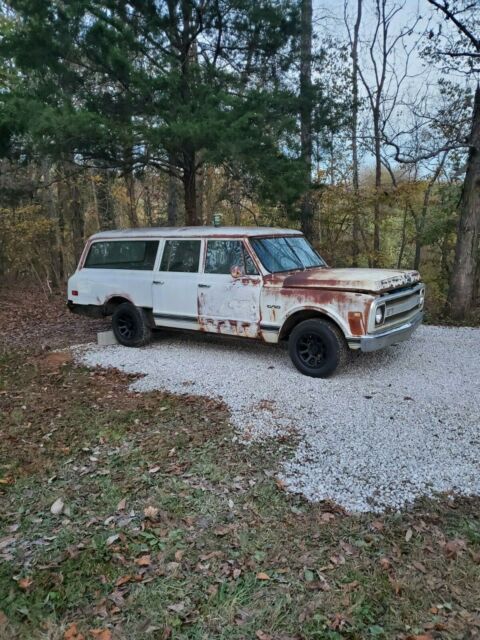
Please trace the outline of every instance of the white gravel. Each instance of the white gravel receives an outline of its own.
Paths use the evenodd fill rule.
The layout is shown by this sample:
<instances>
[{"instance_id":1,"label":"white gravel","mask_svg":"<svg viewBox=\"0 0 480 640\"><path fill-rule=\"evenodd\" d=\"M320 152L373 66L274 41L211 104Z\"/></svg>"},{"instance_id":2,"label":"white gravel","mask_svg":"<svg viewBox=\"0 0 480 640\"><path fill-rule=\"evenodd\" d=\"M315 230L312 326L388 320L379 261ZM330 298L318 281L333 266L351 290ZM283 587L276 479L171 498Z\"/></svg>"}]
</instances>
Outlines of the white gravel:
<instances>
[{"instance_id":1,"label":"white gravel","mask_svg":"<svg viewBox=\"0 0 480 640\"><path fill-rule=\"evenodd\" d=\"M292 458L284 462L279 474L289 490L300 493L313 502L330 499L352 512L380 512L388 508L400 509L420 496L431 496L440 491L466 495L480 494L480 329L423 326L409 342L371 354L360 354L346 369L327 380L307 378L295 370L284 348L197 334L162 334L150 347L132 350L120 346L76 348L76 358L89 366L113 367L146 376L132 383L132 389L144 391L157 389L222 398L229 407L241 441L252 441L294 432L299 435L299 444Z\"/></svg>"}]
</instances>

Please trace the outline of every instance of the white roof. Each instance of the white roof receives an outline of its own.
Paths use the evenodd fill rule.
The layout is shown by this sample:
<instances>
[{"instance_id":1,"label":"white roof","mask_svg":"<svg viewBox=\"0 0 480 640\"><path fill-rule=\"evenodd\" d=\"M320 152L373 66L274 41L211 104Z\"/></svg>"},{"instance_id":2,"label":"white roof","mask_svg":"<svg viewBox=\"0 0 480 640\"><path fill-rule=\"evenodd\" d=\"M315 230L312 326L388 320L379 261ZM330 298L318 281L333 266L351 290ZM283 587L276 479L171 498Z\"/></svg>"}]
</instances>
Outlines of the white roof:
<instances>
[{"instance_id":1,"label":"white roof","mask_svg":"<svg viewBox=\"0 0 480 640\"><path fill-rule=\"evenodd\" d=\"M292 229L286 229L269 227L245 226L192 226L190 227L152 227L105 231L94 234L91 239L106 239L150 237L192 237L196 238L205 237L240 237L301 235L300 231Z\"/></svg>"}]
</instances>

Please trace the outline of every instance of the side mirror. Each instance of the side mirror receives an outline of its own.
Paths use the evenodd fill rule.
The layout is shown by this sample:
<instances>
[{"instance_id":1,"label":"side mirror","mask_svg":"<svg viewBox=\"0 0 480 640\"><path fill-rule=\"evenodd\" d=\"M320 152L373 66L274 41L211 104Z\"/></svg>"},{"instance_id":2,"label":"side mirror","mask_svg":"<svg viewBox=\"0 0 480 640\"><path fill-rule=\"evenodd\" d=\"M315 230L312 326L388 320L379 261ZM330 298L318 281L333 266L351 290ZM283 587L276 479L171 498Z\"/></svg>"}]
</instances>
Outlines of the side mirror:
<instances>
[{"instance_id":1,"label":"side mirror","mask_svg":"<svg viewBox=\"0 0 480 640\"><path fill-rule=\"evenodd\" d=\"M235 265L230 268L230 273L232 277L232 278L236 279L241 277L244 275L244 271L240 266L236 265Z\"/></svg>"}]
</instances>

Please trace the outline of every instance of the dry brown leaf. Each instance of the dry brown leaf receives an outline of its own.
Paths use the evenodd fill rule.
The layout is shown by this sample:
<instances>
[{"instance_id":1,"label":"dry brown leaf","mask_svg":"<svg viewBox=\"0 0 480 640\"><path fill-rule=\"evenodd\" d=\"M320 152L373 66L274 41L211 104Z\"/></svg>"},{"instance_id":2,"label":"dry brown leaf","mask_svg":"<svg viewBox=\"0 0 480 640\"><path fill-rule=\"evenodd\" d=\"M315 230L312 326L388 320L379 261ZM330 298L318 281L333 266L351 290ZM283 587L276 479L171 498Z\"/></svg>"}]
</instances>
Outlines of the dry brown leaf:
<instances>
[{"instance_id":1,"label":"dry brown leaf","mask_svg":"<svg viewBox=\"0 0 480 640\"><path fill-rule=\"evenodd\" d=\"M66 640L84 640L84 635L79 632L76 623L71 623L64 633L63 639Z\"/></svg>"},{"instance_id":2,"label":"dry brown leaf","mask_svg":"<svg viewBox=\"0 0 480 640\"><path fill-rule=\"evenodd\" d=\"M466 549L466 544L464 540L460 539L455 539L448 542L444 545L444 551L448 558L456 558L458 554Z\"/></svg>"},{"instance_id":3,"label":"dry brown leaf","mask_svg":"<svg viewBox=\"0 0 480 640\"><path fill-rule=\"evenodd\" d=\"M154 474L155 474L160 470L160 466L154 466L149 469L149 473L153 475Z\"/></svg>"},{"instance_id":4,"label":"dry brown leaf","mask_svg":"<svg viewBox=\"0 0 480 640\"><path fill-rule=\"evenodd\" d=\"M373 521L371 524L372 528L376 530L377 531L382 531L384 528L384 524L382 521L378 520L377 521Z\"/></svg>"},{"instance_id":5,"label":"dry brown leaf","mask_svg":"<svg viewBox=\"0 0 480 640\"><path fill-rule=\"evenodd\" d=\"M118 503L117 507L117 511L122 511L126 509L126 498L124 498Z\"/></svg>"},{"instance_id":6,"label":"dry brown leaf","mask_svg":"<svg viewBox=\"0 0 480 640\"><path fill-rule=\"evenodd\" d=\"M120 577L119 577L115 583L117 587L119 587L131 581L132 580L132 576L130 575L125 575Z\"/></svg>"},{"instance_id":7,"label":"dry brown leaf","mask_svg":"<svg viewBox=\"0 0 480 640\"><path fill-rule=\"evenodd\" d=\"M266 633L261 630L257 630L255 635L258 640L273 640L273 637L270 635Z\"/></svg>"},{"instance_id":8,"label":"dry brown leaf","mask_svg":"<svg viewBox=\"0 0 480 640\"><path fill-rule=\"evenodd\" d=\"M426 567L420 562L415 561L411 563L416 569L422 573L427 573L427 571Z\"/></svg>"},{"instance_id":9,"label":"dry brown leaf","mask_svg":"<svg viewBox=\"0 0 480 640\"><path fill-rule=\"evenodd\" d=\"M405 537L405 541L408 542L410 541L413 535L413 530L410 528L409 528L406 533Z\"/></svg>"},{"instance_id":10,"label":"dry brown leaf","mask_svg":"<svg viewBox=\"0 0 480 640\"><path fill-rule=\"evenodd\" d=\"M28 590L29 588L33 583L33 579L29 577L21 578L18 582L18 586L23 590Z\"/></svg>"},{"instance_id":11,"label":"dry brown leaf","mask_svg":"<svg viewBox=\"0 0 480 640\"><path fill-rule=\"evenodd\" d=\"M105 629L95 628L96 629L91 629L88 633L98 640L111 640L112 636L111 632L109 629Z\"/></svg>"},{"instance_id":12,"label":"dry brown leaf","mask_svg":"<svg viewBox=\"0 0 480 640\"><path fill-rule=\"evenodd\" d=\"M147 506L144 510L144 516L149 519L154 521L157 517L159 512L159 509L155 507L151 506Z\"/></svg>"},{"instance_id":13,"label":"dry brown leaf","mask_svg":"<svg viewBox=\"0 0 480 640\"><path fill-rule=\"evenodd\" d=\"M218 526L214 531L215 535L216 535L221 537L226 535L231 532L231 527L229 526Z\"/></svg>"},{"instance_id":14,"label":"dry brown leaf","mask_svg":"<svg viewBox=\"0 0 480 640\"><path fill-rule=\"evenodd\" d=\"M391 568L391 562L388 558L384 557L379 560L379 562L380 566L385 570L390 570Z\"/></svg>"},{"instance_id":15,"label":"dry brown leaf","mask_svg":"<svg viewBox=\"0 0 480 640\"><path fill-rule=\"evenodd\" d=\"M269 575L264 572L260 572L256 574L256 578L259 580L268 580L270 579Z\"/></svg>"},{"instance_id":16,"label":"dry brown leaf","mask_svg":"<svg viewBox=\"0 0 480 640\"><path fill-rule=\"evenodd\" d=\"M185 604L183 601L172 605L168 605L168 609L177 613L179 613L184 610L185 606Z\"/></svg>"},{"instance_id":17,"label":"dry brown leaf","mask_svg":"<svg viewBox=\"0 0 480 640\"><path fill-rule=\"evenodd\" d=\"M175 553L175 559L177 562L181 562L182 558L183 558L185 551L183 550L177 550Z\"/></svg>"},{"instance_id":18,"label":"dry brown leaf","mask_svg":"<svg viewBox=\"0 0 480 640\"><path fill-rule=\"evenodd\" d=\"M149 566L151 563L151 556L150 554L146 554L142 556L136 559L135 558L135 563L139 566Z\"/></svg>"}]
</instances>

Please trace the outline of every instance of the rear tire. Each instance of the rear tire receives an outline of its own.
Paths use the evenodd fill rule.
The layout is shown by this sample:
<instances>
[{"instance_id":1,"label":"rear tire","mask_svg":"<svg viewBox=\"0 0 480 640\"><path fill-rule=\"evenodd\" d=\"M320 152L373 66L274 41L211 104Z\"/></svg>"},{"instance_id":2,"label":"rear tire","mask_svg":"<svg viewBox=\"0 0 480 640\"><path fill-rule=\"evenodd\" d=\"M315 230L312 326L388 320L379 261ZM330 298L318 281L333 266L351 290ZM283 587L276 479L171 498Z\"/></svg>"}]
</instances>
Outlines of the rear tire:
<instances>
[{"instance_id":1,"label":"rear tire","mask_svg":"<svg viewBox=\"0 0 480 640\"><path fill-rule=\"evenodd\" d=\"M300 372L307 376L325 378L333 374L336 369L345 365L347 361L349 349L343 334L334 324L322 319L316 318L303 321L294 327L289 338L289 354L294 365Z\"/></svg>"},{"instance_id":2,"label":"rear tire","mask_svg":"<svg viewBox=\"0 0 480 640\"><path fill-rule=\"evenodd\" d=\"M121 344L128 347L138 347L146 345L151 340L152 332L147 314L145 310L127 302L117 305L112 317L112 328L117 341Z\"/></svg>"}]
</instances>

